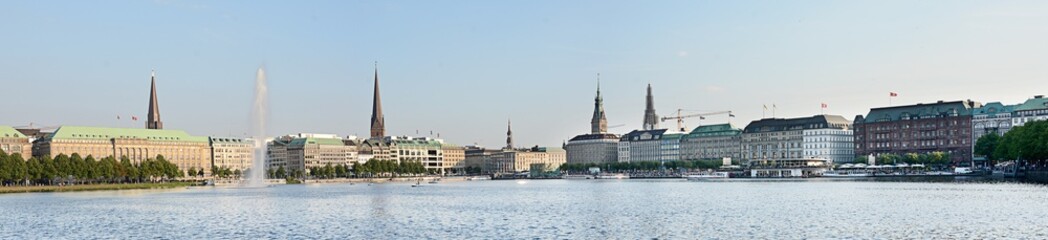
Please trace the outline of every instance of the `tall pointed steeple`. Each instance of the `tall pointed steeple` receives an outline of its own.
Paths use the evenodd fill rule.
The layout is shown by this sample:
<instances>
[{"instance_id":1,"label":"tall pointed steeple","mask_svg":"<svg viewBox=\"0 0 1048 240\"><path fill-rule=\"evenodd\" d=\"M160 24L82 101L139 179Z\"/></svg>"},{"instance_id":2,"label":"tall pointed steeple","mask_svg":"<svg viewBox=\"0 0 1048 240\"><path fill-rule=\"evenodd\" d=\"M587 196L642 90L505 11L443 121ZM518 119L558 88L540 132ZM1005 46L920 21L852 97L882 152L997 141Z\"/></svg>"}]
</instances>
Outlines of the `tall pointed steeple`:
<instances>
[{"instance_id":1,"label":"tall pointed steeple","mask_svg":"<svg viewBox=\"0 0 1048 240\"><path fill-rule=\"evenodd\" d=\"M163 124L160 117L159 109L158 105L156 85L155 76L155 71L152 71L151 76L151 87L149 105L146 126L147 129L163 129Z\"/></svg>"},{"instance_id":2,"label":"tall pointed steeple","mask_svg":"<svg viewBox=\"0 0 1048 240\"><path fill-rule=\"evenodd\" d=\"M513 149L512 131L511 128L511 120L508 120L507 123L507 134L506 145L505 149Z\"/></svg>"},{"instance_id":3,"label":"tall pointed steeple","mask_svg":"<svg viewBox=\"0 0 1048 240\"><path fill-rule=\"evenodd\" d=\"M374 86L373 101L373 109L371 119L371 129L370 134L371 138L381 138L385 136L385 132L384 117L382 111L380 94L379 87L379 82L377 66L377 61L375 64Z\"/></svg>"},{"instance_id":4,"label":"tall pointed steeple","mask_svg":"<svg viewBox=\"0 0 1048 240\"><path fill-rule=\"evenodd\" d=\"M650 130L657 129L659 120L657 115L656 115L654 107L654 103L651 84L649 82L647 89L646 106L643 124L643 130Z\"/></svg>"},{"instance_id":5,"label":"tall pointed steeple","mask_svg":"<svg viewBox=\"0 0 1048 240\"><path fill-rule=\"evenodd\" d=\"M602 96L600 92L600 75L598 72L597 77L597 91L595 99L595 106L591 123L591 134L601 134L607 132L607 121L604 110L602 102Z\"/></svg>"}]
</instances>

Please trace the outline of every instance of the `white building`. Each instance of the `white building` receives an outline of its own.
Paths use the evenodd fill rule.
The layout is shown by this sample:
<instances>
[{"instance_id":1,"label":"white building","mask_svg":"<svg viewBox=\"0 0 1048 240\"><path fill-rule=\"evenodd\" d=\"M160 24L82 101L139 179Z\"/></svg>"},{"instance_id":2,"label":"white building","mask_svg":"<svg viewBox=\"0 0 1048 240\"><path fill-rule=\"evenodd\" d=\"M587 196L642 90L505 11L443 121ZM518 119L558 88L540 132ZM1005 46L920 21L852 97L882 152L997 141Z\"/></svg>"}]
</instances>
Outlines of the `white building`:
<instances>
[{"instance_id":1,"label":"white building","mask_svg":"<svg viewBox=\"0 0 1048 240\"><path fill-rule=\"evenodd\" d=\"M1043 98L1043 95L1038 95L1031 99L1029 99L1015 108L1012 114L1012 126L1023 126L1025 123L1033 121L1043 121L1048 120L1048 99Z\"/></svg>"},{"instance_id":2,"label":"white building","mask_svg":"<svg viewBox=\"0 0 1048 240\"><path fill-rule=\"evenodd\" d=\"M618 144L618 156L619 162L634 162L653 161L657 162L674 161L679 158L680 141L681 133L668 133L669 137L663 138L667 133L667 129L656 129L654 130L635 130L622 136Z\"/></svg>"},{"instance_id":3,"label":"white building","mask_svg":"<svg viewBox=\"0 0 1048 240\"><path fill-rule=\"evenodd\" d=\"M829 160L831 163L840 162L851 162L855 160L854 149L854 137L852 129L848 126L841 126L841 129L835 128L824 128L803 130L803 146L804 150L803 158L808 159L816 158Z\"/></svg>"},{"instance_id":4,"label":"white building","mask_svg":"<svg viewBox=\"0 0 1048 240\"><path fill-rule=\"evenodd\" d=\"M772 118L757 120L747 125L742 134L742 158L746 160L785 159L810 158L824 153L834 155L838 152L839 143L843 145L842 139L849 139L844 136L851 136L851 121L836 115L817 115L812 117L786 119ZM846 130L841 132L814 132L810 130ZM850 162L855 156L850 155L840 161ZM811 140L810 144L806 145L806 140ZM847 145L850 150L854 145ZM813 134L806 138L808 133Z\"/></svg>"}]
</instances>

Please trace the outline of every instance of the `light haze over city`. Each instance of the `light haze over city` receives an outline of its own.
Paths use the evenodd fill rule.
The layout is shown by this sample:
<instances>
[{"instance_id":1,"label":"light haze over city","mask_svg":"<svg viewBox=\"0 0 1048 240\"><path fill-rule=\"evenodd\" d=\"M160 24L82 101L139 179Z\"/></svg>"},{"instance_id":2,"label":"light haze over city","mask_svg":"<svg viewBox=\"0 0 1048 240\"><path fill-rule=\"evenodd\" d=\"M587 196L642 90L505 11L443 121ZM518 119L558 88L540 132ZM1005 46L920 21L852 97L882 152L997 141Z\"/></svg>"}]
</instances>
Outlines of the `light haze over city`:
<instances>
[{"instance_id":1,"label":"light haze over city","mask_svg":"<svg viewBox=\"0 0 1048 240\"><path fill-rule=\"evenodd\" d=\"M303 2L296 5L278 5L276 1L251 2L167 1L88 2L68 1L42 5L37 2L0 2L0 45L5 49L0 60L0 77L6 96L22 104L7 107L0 125L143 127L147 106L150 70L156 69L159 100L166 127L206 136L249 136L248 121L256 68L264 65L268 76L271 111L270 135L311 132L368 137L374 64L377 60L388 135L437 135L452 143L499 147L505 142L506 120L513 119L514 141L520 146L558 146L570 137L588 132L598 72L609 125L626 125L610 131L624 133L641 127L646 83L653 84L657 112L665 117L679 108L706 111L733 110L737 118L715 117L701 123L731 122L740 127L763 116L762 105L774 106L777 118L819 115L821 102L829 106L825 113L851 117L889 104L889 92L899 92L894 105L947 100L1003 101L1012 105L1048 90L1048 3L1040 1L948 1L894 1L713 2L685 1L477 1L467 2L347 1ZM688 128L700 123L689 118Z\"/></svg>"}]
</instances>

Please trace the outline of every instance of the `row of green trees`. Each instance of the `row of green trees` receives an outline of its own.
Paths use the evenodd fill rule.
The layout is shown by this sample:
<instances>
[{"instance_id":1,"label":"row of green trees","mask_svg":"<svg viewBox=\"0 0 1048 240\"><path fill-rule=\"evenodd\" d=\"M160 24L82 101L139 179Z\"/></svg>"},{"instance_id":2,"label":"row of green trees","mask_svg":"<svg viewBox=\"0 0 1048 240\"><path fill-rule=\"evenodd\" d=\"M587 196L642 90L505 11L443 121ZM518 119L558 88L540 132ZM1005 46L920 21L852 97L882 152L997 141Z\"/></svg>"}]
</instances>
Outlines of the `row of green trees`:
<instances>
[{"instance_id":1,"label":"row of green trees","mask_svg":"<svg viewBox=\"0 0 1048 240\"><path fill-rule=\"evenodd\" d=\"M405 161L398 163L392 160L372 160L362 164L356 162L351 165L337 165L327 164L322 167L311 167L304 172L298 170L290 172L281 166L275 169L267 169L267 175L270 178L302 178L307 177L323 179L361 177L416 175L429 173L430 174L436 173L426 169L424 165L418 161Z\"/></svg>"},{"instance_id":2,"label":"row of green trees","mask_svg":"<svg viewBox=\"0 0 1048 240\"><path fill-rule=\"evenodd\" d=\"M883 154L876 156L875 163L879 165L904 163L911 164L938 165L948 165L951 161L951 154L946 152L936 151L937 152L923 153L909 153L900 155L896 154ZM867 157L861 156L855 160L859 163L864 163L868 160Z\"/></svg>"},{"instance_id":3,"label":"row of green trees","mask_svg":"<svg viewBox=\"0 0 1048 240\"><path fill-rule=\"evenodd\" d=\"M363 164L355 163L353 164L352 171L356 176L364 177L379 176L397 176L404 175L435 174L431 171L428 171L420 161L403 161L399 163L393 160L370 160Z\"/></svg>"},{"instance_id":4,"label":"row of green trees","mask_svg":"<svg viewBox=\"0 0 1048 240\"><path fill-rule=\"evenodd\" d=\"M93 156L82 157L77 154L55 156L53 159L49 157L25 159L18 154L8 155L0 150L0 181L5 185L17 184L22 185L37 185L109 183L144 182L149 181L154 182L171 180L185 175L176 165L165 160L163 156L158 155L155 159L148 159L134 164L126 157L122 157L119 161L112 157L108 157L97 160Z\"/></svg>"},{"instance_id":5,"label":"row of green trees","mask_svg":"<svg viewBox=\"0 0 1048 240\"><path fill-rule=\"evenodd\" d=\"M565 163L560 166L558 170L569 172L585 172L592 167L597 167L606 172L617 172L628 171L669 169L673 170L692 169L715 169L722 166L721 160L683 160L681 161L670 161L663 163L655 161L624 162L606 163L602 164L592 163Z\"/></svg>"},{"instance_id":6,"label":"row of green trees","mask_svg":"<svg viewBox=\"0 0 1048 240\"><path fill-rule=\"evenodd\" d=\"M1038 162L1048 160L1048 121L1034 121L1026 123L1022 126L1013 127L1002 137L995 133L989 133L979 138L976 143L974 148L975 154L983 156L992 161L1022 159L1022 160Z\"/></svg>"}]
</instances>

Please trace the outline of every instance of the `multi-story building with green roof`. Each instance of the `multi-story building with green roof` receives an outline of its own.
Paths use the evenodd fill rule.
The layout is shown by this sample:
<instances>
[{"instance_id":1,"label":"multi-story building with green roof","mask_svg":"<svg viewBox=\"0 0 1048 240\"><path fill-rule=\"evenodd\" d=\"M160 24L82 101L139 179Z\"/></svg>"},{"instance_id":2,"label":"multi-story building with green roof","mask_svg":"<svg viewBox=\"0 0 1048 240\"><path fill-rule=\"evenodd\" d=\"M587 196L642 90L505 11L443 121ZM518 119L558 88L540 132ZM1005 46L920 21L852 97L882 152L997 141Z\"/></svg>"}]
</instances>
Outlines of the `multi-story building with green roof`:
<instances>
[{"instance_id":1,"label":"multi-story building with green roof","mask_svg":"<svg viewBox=\"0 0 1048 240\"><path fill-rule=\"evenodd\" d=\"M0 151L9 154L17 154L26 159L32 157L32 145L28 137L19 132L15 129L9 126L0 126Z\"/></svg>"},{"instance_id":2,"label":"multi-story building with green roof","mask_svg":"<svg viewBox=\"0 0 1048 240\"><path fill-rule=\"evenodd\" d=\"M741 156L743 160L763 160L820 158L835 161L842 161L846 159L834 159L844 155L848 162L854 159L851 149L853 140L850 121L838 115L817 115L809 117L789 118L767 118L753 121L744 128L742 134L742 152Z\"/></svg>"},{"instance_id":3,"label":"multi-story building with green roof","mask_svg":"<svg viewBox=\"0 0 1048 240\"><path fill-rule=\"evenodd\" d=\"M972 136L972 110L982 107L981 103L968 100L947 102L941 101L934 103L897 106L871 109L866 116L858 115L854 121L854 139L855 155L862 156L888 154L926 153L941 152L948 153L955 164L969 164L972 159L972 147L974 143Z\"/></svg>"},{"instance_id":4,"label":"multi-story building with green roof","mask_svg":"<svg viewBox=\"0 0 1048 240\"><path fill-rule=\"evenodd\" d=\"M301 133L299 134L283 136L273 140L268 145L267 153L269 161L267 165L271 168L276 169L283 167L287 172L291 173L297 171L304 173L308 173L308 169L316 167L351 165L357 161L358 149L356 145L346 144L346 140L334 134L317 134Z\"/></svg>"},{"instance_id":5,"label":"multi-story building with green roof","mask_svg":"<svg viewBox=\"0 0 1048 240\"><path fill-rule=\"evenodd\" d=\"M252 165L254 158L254 141L250 139L238 138L209 137L212 152L211 156L212 166L219 168L226 168L233 170L247 171Z\"/></svg>"},{"instance_id":6,"label":"multi-story building with green roof","mask_svg":"<svg viewBox=\"0 0 1048 240\"><path fill-rule=\"evenodd\" d=\"M1011 129L1012 123L1012 113L1017 105L1004 105L999 102L992 102L986 104L981 107L972 109L972 127L973 141L989 133L995 132L999 135L1002 135Z\"/></svg>"},{"instance_id":7,"label":"multi-story building with green roof","mask_svg":"<svg viewBox=\"0 0 1048 240\"><path fill-rule=\"evenodd\" d=\"M62 126L49 136L34 142L35 147L38 151L36 156L49 156L53 157L61 154L68 155L76 153L82 156L92 156L96 158L113 157L119 158L126 157L135 162L155 158L159 155L178 166L183 171L192 168L202 169L209 174L211 166L211 149L207 137L192 136L182 130L170 130L68 126Z\"/></svg>"},{"instance_id":8,"label":"multi-story building with green roof","mask_svg":"<svg viewBox=\"0 0 1048 240\"><path fill-rule=\"evenodd\" d=\"M723 124L707 125L696 127L681 139L681 159L686 160L721 160L725 158L739 159L741 154L741 139L742 129L736 127L729 123Z\"/></svg>"},{"instance_id":9,"label":"multi-story building with green roof","mask_svg":"<svg viewBox=\"0 0 1048 240\"><path fill-rule=\"evenodd\" d=\"M1025 123L1033 121L1043 121L1048 120L1048 99L1044 98L1043 95L1038 95L1015 107L1012 116L1012 126L1023 126Z\"/></svg>"},{"instance_id":10,"label":"multi-story building with green roof","mask_svg":"<svg viewBox=\"0 0 1048 240\"><path fill-rule=\"evenodd\" d=\"M503 149L502 151L496 152L487 157L483 171L487 173L499 173L503 174L529 172L529 171L542 172L551 171L558 168L566 162L566 153L564 149L559 148L540 147L536 146L532 148L520 149Z\"/></svg>"}]
</instances>

